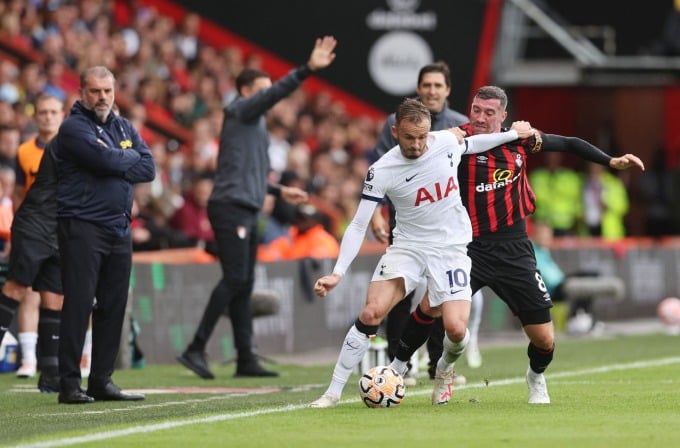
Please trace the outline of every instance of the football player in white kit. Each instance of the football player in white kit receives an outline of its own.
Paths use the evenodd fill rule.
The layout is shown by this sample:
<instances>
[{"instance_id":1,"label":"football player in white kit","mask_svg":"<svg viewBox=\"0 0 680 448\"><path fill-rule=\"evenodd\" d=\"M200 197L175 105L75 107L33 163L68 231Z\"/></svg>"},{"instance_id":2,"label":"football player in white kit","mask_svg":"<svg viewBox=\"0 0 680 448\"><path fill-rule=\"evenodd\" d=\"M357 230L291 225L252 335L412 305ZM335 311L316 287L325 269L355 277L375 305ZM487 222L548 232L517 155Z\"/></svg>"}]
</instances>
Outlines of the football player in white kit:
<instances>
[{"instance_id":1,"label":"football player in white kit","mask_svg":"<svg viewBox=\"0 0 680 448\"><path fill-rule=\"evenodd\" d=\"M362 359L381 322L393 306L416 287L422 278L426 278L429 292L421 305L426 310L432 309L441 311L445 329L444 352L438 365L447 377L435 382L433 403L447 403L450 397L453 378L453 364L463 351L469 338L467 323L470 311L470 296L469 275L471 264L466 247L472 237L470 220L458 190L457 169L462 154L482 152L509 141L529 137L533 132L528 122L514 122L509 132L478 135L462 139L454 130L429 132L431 121L429 109L418 100L406 99L398 108L392 132L399 143L372 165L368 170L358 210L343 237L339 256L332 274L319 278L314 285L316 295L323 297L337 285L360 249L374 209L387 195L395 206L396 220L393 243L379 261L368 288L365 306L346 336L328 388L322 396L309 405L316 408L334 407L339 402L342 391L354 368Z\"/></svg>"}]
</instances>

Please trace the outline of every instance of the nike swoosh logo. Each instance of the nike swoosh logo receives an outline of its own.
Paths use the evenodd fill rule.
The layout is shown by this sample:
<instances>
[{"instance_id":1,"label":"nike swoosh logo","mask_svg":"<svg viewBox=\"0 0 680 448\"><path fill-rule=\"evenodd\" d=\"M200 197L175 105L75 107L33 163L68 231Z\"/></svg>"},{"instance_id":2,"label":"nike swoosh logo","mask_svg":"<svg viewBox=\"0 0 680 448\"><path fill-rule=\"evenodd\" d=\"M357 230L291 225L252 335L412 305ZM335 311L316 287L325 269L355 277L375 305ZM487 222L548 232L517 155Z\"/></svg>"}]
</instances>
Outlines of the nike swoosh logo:
<instances>
[{"instance_id":1,"label":"nike swoosh logo","mask_svg":"<svg viewBox=\"0 0 680 448\"><path fill-rule=\"evenodd\" d=\"M407 177L405 178L406 182L408 182L412 180L415 176L417 176L418 173L414 174L413 176L409 177Z\"/></svg>"},{"instance_id":2,"label":"nike swoosh logo","mask_svg":"<svg viewBox=\"0 0 680 448\"><path fill-rule=\"evenodd\" d=\"M464 290L462 289L461 289L454 291L453 290L449 293L452 295L456 294Z\"/></svg>"},{"instance_id":3,"label":"nike swoosh logo","mask_svg":"<svg viewBox=\"0 0 680 448\"><path fill-rule=\"evenodd\" d=\"M0 331L5 332L7 332L8 331L8 327L0 326Z\"/></svg>"}]
</instances>

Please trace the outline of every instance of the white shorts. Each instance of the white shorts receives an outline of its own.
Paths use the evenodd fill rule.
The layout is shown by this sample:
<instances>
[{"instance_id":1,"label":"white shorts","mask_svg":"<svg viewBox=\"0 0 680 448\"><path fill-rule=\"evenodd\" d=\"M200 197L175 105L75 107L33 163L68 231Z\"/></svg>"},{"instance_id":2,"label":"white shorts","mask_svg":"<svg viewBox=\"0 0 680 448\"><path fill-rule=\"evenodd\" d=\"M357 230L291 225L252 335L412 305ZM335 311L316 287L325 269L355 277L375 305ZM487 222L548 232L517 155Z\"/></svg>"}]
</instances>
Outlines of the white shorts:
<instances>
[{"instance_id":1,"label":"white shorts","mask_svg":"<svg viewBox=\"0 0 680 448\"><path fill-rule=\"evenodd\" d=\"M400 247L390 246L379 261L373 274L372 281L379 281L397 278L404 278L406 294L414 290L424 279L427 283L430 305L435 307L446 301L459 300L471 300L470 275L471 261L467 254L467 245L453 245L445 248L437 247Z\"/></svg>"}]
</instances>

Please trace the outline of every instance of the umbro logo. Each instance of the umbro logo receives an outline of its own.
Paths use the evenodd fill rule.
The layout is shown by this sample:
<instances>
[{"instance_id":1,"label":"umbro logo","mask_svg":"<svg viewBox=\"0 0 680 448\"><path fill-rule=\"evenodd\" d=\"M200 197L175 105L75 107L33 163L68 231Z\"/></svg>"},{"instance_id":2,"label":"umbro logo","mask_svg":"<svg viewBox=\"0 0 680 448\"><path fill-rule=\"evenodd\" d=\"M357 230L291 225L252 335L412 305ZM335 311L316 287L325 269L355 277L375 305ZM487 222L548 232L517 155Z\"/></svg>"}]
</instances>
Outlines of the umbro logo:
<instances>
[{"instance_id":1,"label":"umbro logo","mask_svg":"<svg viewBox=\"0 0 680 448\"><path fill-rule=\"evenodd\" d=\"M488 157L486 156L481 155L476 157L478 162L482 163L486 163L488 161Z\"/></svg>"},{"instance_id":2,"label":"umbro logo","mask_svg":"<svg viewBox=\"0 0 680 448\"><path fill-rule=\"evenodd\" d=\"M415 174L409 177L406 177L405 180L407 182L411 181L414 177L416 177L418 173Z\"/></svg>"}]
</instances>

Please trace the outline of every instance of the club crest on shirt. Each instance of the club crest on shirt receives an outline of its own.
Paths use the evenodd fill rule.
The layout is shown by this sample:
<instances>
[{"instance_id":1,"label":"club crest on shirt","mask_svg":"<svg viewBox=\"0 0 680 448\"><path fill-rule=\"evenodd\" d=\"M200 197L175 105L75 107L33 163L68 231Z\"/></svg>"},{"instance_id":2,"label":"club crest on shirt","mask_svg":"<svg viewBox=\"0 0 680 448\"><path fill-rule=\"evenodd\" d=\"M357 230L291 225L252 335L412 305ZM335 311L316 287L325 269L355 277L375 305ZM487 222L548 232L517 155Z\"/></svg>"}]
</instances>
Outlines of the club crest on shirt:
<instances>
[{"instance_id":1,"label":"club crest on shirt","mask_svg":"<svg viewBox=\"0 0 680 448\"><path fill-rule=\"evenodd\" d=\"M370 182L374 177L374 169L372 168L368 170L366 177L366 181Z\"/></svg>"},{"instance_id":2,"label":"club crest on shirt","mask_svg":"<svg viewBox=\"0 0 680 448\"><path fill-rule=\"evenodd\" d=\"M515 165L519 168L521 168L523 164L523 160L521 154L517 153L514 153L515 159Z\"/></svg>"}]
</instances>

